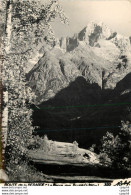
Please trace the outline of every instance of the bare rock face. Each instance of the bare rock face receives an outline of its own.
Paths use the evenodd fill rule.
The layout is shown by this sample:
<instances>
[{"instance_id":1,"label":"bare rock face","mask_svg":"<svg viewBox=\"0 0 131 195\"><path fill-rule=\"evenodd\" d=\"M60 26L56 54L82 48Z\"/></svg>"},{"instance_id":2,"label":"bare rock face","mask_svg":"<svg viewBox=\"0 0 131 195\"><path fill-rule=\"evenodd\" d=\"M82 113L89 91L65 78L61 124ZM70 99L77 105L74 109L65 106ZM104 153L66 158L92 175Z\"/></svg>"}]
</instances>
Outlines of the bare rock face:
<instances>
[{"instance_id":1,"label":"bare rock face","mask_svg":"<svg viewBox=\"0 0 131 195\"><path fill-rule=\"evenodd\" d=\"M92 22L93 23L88 24L78 35L80 41L81 41L85 40L89 45L93 47L96 42L98 42L99 39L109 39L107 38L111 37L112 33L110 29L108 28L102 23L97 24Z\"/></svg>"},{"instance_id":2,"label":"bare rock face","mask_svg":"<svg viewBox=\"0 0 131 195\"><path fill-rule=\"evenodd\" d=\"M123 79L127 74L131 72L131 57L129 53L126 55L121 55L117 61L117 65L115 69L109 72L109 71L104 75L104 79L103 77L105 83L104 86L105 89L114 89L119 81Z\"/></svg>"},{"instance_id":3,"label":"bare rock face","mask_svg":"<svg viewBox=\"0 0 131 195\"><path fill-rule=\"evenodd\" d=\"M61 38L60 40L60 44L61 50L62 48L65 52L67 48L67 38Z\"/></svg>"},{"instance_id":4,"label":"bare rock face","mask_svg":"<svg viewBox=\"0 0 131 195\"><path fill-rule=\"evenodd\" d=\"M62 55L62 51L60 54L58 51L54 50L52 51L46 51L43 56L29 73L28 72L27 79L29 80L29 84L30 86L34 91L37 96L36 104L49 99L55 96L55 94L61 90L62 89L68 86L71 81L75 80L75 78L81 75L80 71L75 66L72 62L65 58L64 59L60 58L56 58L56 55Z\"/></svg>"},{"instance_id":5,"label":"bare rock face","mask_svg":"<svg viewBox=\"0 0 131 195\"><path fill-rule=\"evenodd\" d=\"M37 96L37 103L45 101L53 97L61 90L65 88L78 77L82 77L86 80L87 84L97 84L103 89L114 89L119 81L123 79L131 70L131 37L125 37L111 30L102 23L95 24L97 23L92 22L72 37L62 38L59 41L58 38L55 45L53 48L44 46L43 50L43 55L38 62L33 68L27 75L27 78L31 87Z\"/></svg>"}]
</instances>

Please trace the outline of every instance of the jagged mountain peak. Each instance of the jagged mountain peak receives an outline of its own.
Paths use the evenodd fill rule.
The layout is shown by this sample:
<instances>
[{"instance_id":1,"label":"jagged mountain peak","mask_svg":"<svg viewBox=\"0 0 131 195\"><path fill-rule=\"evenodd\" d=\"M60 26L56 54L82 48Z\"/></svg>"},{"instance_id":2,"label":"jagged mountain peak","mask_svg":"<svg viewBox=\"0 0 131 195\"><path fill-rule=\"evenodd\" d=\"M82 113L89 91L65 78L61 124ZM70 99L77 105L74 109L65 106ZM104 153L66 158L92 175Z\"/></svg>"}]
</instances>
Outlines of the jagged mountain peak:
<instances>
[{"instance_id":1,"label":"jagged mountain peak","mask_svg":"<svg viewBox=\"0 0 131 195\"><path fill-rule=\"evenodd\" d=\"M129 37L122 36L111 30L103 23L91 22L78 33L74 34L74 36L65 38L57 39L54 47L48 47L46 44L41 51L42 56L31 71L28 74L29 84L39 98L39 103L55 96L57 92L66 87L79 76L82 76L87 82L91 84L96 83L102 88L109 89L114 89L117 83L122 79L130 72L131 66L131 46Z\"/></svg>"},{"instance_id":2,"label":"jagged mountain peak","mask_svg":"<svg viewBox=\"0 0 131 195\"><path fill-rule=\"evenodd\" d=\"M108 28L103 22L95 23L97 22L92 22L90 23L81 31L80 32L78 35L79 40L82 41L84 40L89 41L89 45L92 46L94 46L94 42L97 42L97 40L102 38L106 39L110 39L108 38L111 37L113 33L113 31Z\"/></svg>"},{"instance_id":3,"label":"jagged mountain peak","mask_svg":"<svg viewBox=\"0 0 131 195\"><path fill-rule=\"evenodd\" d=\"M71 37L62 37L59 41L57 40L55 45L60 47L65 52L69 52L73 50L81 44L81 42L87 43L86 44L87 46L92 47L100 47L99 42L99 41L103 40L107 40L108 42L112 43L123 52L127 51L125 50L130 50L131 40L130 40L131 38L121 35L111 29L102 22L97 22L93 21L89 23L80 31L81 32L76 33ZM107 48L108 46L110 44L107 44Z\"/></svg>"},{"instance_id":4,"label":"jagged mountain peak","mask_svg":"<svg viewBox=\"0 0 131 195\"><path fill-rule=\"evenodd\" d=\"M81 41L86 42L86 44L93 47L98 40L103 39L107 40L115 37L117 34L118 33L114 32L107 27L103 22L99 22L99 23L93 21L89 23L79 32L74 34L72 37L68 37L64 38L62 37L59 41L59 46L66 51L70 52L71 51L75 48L80 44ZM58 39L56 42L56 46L58 46Z\"/></svg>"}]
</instances>

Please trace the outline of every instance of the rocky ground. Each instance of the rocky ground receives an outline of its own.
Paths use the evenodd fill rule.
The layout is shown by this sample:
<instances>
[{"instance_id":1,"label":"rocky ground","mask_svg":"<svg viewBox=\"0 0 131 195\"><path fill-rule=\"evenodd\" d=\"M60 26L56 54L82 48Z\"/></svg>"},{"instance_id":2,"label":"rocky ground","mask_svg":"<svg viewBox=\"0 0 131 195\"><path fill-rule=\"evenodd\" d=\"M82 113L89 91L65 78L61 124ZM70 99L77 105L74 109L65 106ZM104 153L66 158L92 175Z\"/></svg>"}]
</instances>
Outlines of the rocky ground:
<instances>
[{"instance_id":1,"label":"rocky ground","mask_svg":"<svg viewBox=\"0 0 131 195\"><path fill-rule=\"evenodd\" d=\"M91 164L99 164L99 160L98 156L94 153L88 150L80 148L71 143L58 142L54 141L48 141L50 144L50 150L45 151L40 149L31 151L29 151L29 157L35 162L40 162L44 164L49 164L66 165L84 166Z\"/></svg>"}]
</instances>

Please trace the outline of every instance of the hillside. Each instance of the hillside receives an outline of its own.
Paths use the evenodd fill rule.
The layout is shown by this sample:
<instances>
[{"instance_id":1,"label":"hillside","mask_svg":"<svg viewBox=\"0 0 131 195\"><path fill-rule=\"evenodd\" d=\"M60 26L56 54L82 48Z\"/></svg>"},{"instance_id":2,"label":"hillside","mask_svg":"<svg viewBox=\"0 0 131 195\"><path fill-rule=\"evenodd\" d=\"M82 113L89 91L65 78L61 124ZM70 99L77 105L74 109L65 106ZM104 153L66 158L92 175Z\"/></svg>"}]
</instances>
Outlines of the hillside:
<instances>
[{"instance_id":1,"label":"hillside","mask_svg":"<svg viewBox=\"0 0 131 195\"><path fill-rule=\"evenodd\" d=\"M92 22L72 37L57 39L54 43L54 47L50 47L45 44L40 52L43 52L43 55L36 64L29 72L27 76L28 83L35 93L37 97L32 108L34 109L33 120L34 125L39 127L36 132L41 135L47 134L52 139L67 142L71 142L75 139L80 143L80 147L85 147L87 148L93 144L98 142L107 131L112 131L116 133L119 131L121 120L131 120L130 112L131 96L130 74L131 66L131 47L130 38L118 34L118 33L111 30L102 23L97 24Z\"/></svg>"}]
</instances>

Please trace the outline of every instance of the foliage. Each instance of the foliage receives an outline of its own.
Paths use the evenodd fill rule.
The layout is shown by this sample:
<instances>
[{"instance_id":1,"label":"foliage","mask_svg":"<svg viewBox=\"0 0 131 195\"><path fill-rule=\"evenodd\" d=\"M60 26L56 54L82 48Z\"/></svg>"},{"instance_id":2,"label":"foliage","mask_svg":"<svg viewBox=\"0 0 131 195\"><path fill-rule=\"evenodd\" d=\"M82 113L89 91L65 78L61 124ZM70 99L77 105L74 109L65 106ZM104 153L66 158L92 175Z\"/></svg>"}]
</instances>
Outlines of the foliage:
<instances>
[{"instance_id":1,"label":"foliage","mask_svg":"<svg viewBox=\"0 0 131 195\"><path fill-rule=\"evenodd\" d=\"M13 167L15 166L11 164L10 167L7 168L7 174L9 175L9 179L10 181L19 182L17 181L26 182L34 182L32 181L36 182L41 181L48 182L52 182L52 179L49 178L41 172L38 172L34 167L33 165L29 165L27 162L27 160L23 161L21 161L18 166Z\"/></svg>"},{"instance_id":2,"label":"foliage","mask_svg":"<svg viewBox=\"0 0 131 195\"><path fill-rule=\"evenodd\" d=\"M95 152L96 144L94 144L88 149L92 152Z\"/></svg>"},{"instance_id":3,"label":"foliage","mask_svg":"<svg viewBox=\"0 0 131 195\"><path fill-rule=\"evenodd\" d=\"M41 47L43 42L46 40L47 42L52 44L55 40L54 32L51 25L52 20L58 16L58 14L62 22L67 23L68 23L66 16L65 16L61 7L58 3L58 1L50 0L49 0L47 4L44 0L42 5L39 1L26 1L22 0L24 1L19 1L15 2L13 7L12 14L12 33L11 50L16 53L24 52L28 51L30 55L35 53L37 49L37 48Z\"/></svg>"},{"instance_id":4,"label":"foliage","mask_svg":"<svg viewBox=\"0 0 131 195\"><path fill-rule=\"evenodd\" d=\"M5 158L9 160L5 162L5 166L8 171L9 175L13 174L15 178L15 169L17 172L16 176L21 175L21 169L17 169L20 164L25 163L25 168L27 165L27 151L32 139L32 133L33 129L32 124L32 111L30 108L30 103L34 102L35 96L29 87L27 86L25 73L28 62L41 47L45 40L45 36L48 35L50 38L50 40L54 40L54 36L52 28L50 23L55 17L59 16L62 22L66 23L66 18L61 7L59 6L58 1L50 0L47 2L43 0L44 4L42 4L38 1L22 0L8 0L2 4L6 7L5 20L5 31L3 35L3 50L5 58L4 62L3 73L3 84L8 92L8 101L6 105L8 108L8 125L6 153Z\"/></svg>"},{"instance_id":5,"label":"foliage","mask_svg":"<svg viewBox=\"0 0 131 195\"><path fill-rule=\"evenodd\" d=\"M131 157L130 153L131 149L131 126L129 122L126 122L126 123L122 121L122 125L120 130L118 134L118 135L115 136L111 133L107 132L106 134L107 135L103 137L102 142L102 146L100 154L100 158L102 163L104 163L108 160L112 165L113 167L118 168L127 168L127 169L131 167L130 163Z\"/></svg>"},{"instance_id":6,"label":"foliage","mask_svg":"<svg viewBox=\"0 0 131 195\"><path fill-rule=\"evenodd\" d=\"M99 154L99 158L101 163L106 165L110 166L112 162L110 158L106 153L103 152Z\"/></svg>"}]
</instances>

